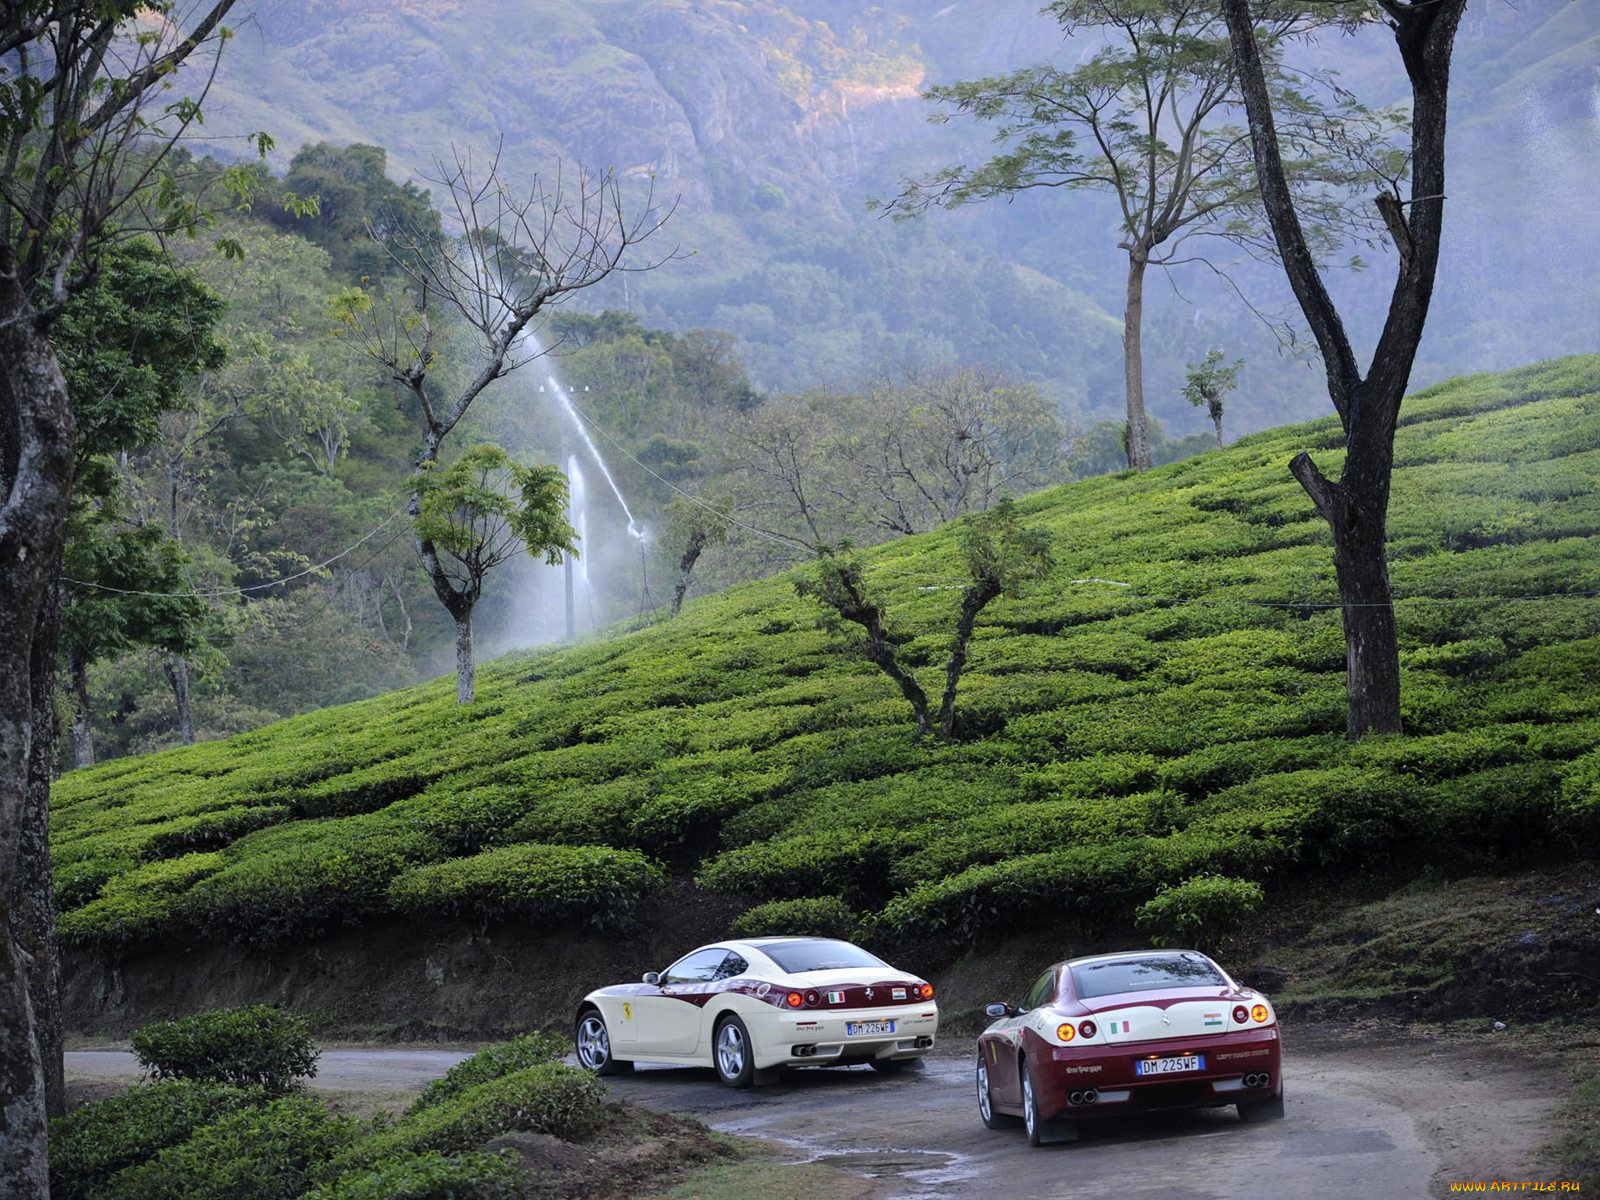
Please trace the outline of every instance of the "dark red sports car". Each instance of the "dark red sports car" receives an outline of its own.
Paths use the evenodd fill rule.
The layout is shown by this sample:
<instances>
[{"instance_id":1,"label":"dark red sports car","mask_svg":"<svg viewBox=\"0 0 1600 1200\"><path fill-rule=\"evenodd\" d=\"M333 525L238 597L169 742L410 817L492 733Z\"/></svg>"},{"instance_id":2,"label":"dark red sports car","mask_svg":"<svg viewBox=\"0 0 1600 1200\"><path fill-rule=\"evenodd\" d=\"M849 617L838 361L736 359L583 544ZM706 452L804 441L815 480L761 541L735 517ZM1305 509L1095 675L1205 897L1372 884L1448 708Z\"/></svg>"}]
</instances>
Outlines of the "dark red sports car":
<instances>
[{"instance_id":1,"label":"dark red sports car","mask_svg":"<svg viewBox=\"0 0 1600 1200\"><path fill-rule=\"evenodd\" d=\"M1235 1105L1244 1121L1281 1118L1285 1110L1277 1016L1267 998L1234 982L1212 959L1195 951L1142 951L1085 957L1056 964L1038 978L1018 1005L991 1004L986 1011L996 1019L979 1037L976 1082L980 1115L990 1129L1023 1123L1031 1144L1075 1138L1079 1120L1141 1111Z\"/></svg>"}]
</instances>

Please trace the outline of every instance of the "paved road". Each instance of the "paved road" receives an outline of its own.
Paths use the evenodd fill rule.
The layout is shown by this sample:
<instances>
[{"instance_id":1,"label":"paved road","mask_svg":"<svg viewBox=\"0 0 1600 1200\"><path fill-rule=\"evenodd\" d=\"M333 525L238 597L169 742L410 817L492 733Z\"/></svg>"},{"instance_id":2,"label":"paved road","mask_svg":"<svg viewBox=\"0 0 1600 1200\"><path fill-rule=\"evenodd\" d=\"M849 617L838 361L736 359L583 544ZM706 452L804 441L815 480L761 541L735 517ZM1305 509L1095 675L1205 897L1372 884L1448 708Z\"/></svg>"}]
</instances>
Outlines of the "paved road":
<instances>
[{"instance_id":1,"label":"paved road","mask_svg":"<svg viewBox=\"0 0 1600 1200\"><path fill-rule=\"evenodd\" d=\"M978 1122L968 1041L952 1040L919 1069L884 1077L864 1067L785 1072L776 1085L738 1093L719 1085L710 1069L644 1067L609 1081L614 1094L642 1105L694 1115L716 1129L777 1142L799 1159L827 1162L876 1179L885 1200L944 1200L956 1197L1038 1200L1093 1195L1144 1200L1305 1200L1447 1196L1449 1179L1547 1179L1540 1149L1551 1137L1555 1102L1549 1080L1477 1047L1299 1042L1286 1049L1287 1119L1245 1126L1230 1108L1107 1122L1083 1141L1029 1149L1020 1131L989 1131ZM320 1089L418 1089L465 1056L457 1050L324 1049L314 1086ZM68 1077L137 1077L139 1069L131 1053L77 1050L67 1055Z\"/></svg>"},{"instance_id":2,"label":"paved road","mask_svg":"<svg viewBox=\"0 0 1600 1200\"><path fill-rule=\"evenodd\" d=\"M824 1161L883 1179L885 1195L906 1198L1108 1196L1170 1200L1287 1200L1297 1197L1426 1197L1436 1164L1402 1111L1369 1098L1349 1081L1290 1076L1285 1121L1244 1126L1231 1108L1107 1123L1083 1141L1029 1149L1021 1131L988 1131L978 1121L970 1062L964 1057L939 1057L900 1077L882 1077L866 1068L787 1072L780 1084L740 1095L721 1087L709 1070L645 1069L612 1081L614 1093L641 1104L691 1113L717 1129L784 1142L810 1159Z\"/></svg>"}]
</instances>

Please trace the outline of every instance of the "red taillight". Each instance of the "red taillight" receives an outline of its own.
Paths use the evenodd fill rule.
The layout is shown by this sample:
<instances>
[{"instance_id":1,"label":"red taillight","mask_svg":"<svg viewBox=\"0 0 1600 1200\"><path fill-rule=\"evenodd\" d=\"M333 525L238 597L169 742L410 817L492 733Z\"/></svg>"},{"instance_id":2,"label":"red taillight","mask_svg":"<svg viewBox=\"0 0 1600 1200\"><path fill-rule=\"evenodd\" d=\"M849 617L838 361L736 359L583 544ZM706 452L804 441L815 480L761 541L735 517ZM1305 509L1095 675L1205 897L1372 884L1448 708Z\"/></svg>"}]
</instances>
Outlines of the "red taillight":
<instances>
[{"instance_id":1,"label":"red taillight","mask_svg":"<svg viewBox=\"0 0 1600 1200\"><path fill-rule=\"evenodd\" d=\"M918 989L918 995L925 1000L933 998L935 991L934 986L930 983L924 982Z\"/></svg>"},{"instance_id":2,"label":"red taillight","mask_svg":"<svg viewBox=\"0 0 1600 1200\"><path fill-rule=\"evenodd\" d=\"M1263 1023L1267 1021L1270 1014L1266 1005L1258 1004L1251 1009L1250 1015L1256 1023Z\"/></svg>"},{"instance_id":3,"label":"red taillight","mask_svg":"<svg viewBox=\"0 0 1600 1200\"><path fill-rule=\"evenodd\" d=\"M1236 1023L1244 1024L1249 1020L1250 1012L1245 1006L1241 1005L1235 1007L1233 1011L1233 1018Z\"/></svg>"},{"instance_id":4,"label":"red taillight","mask_svg":"<svg viewBox=\"0 0 1600 1200\"><path fill-rule=\"evenodd\" d=\"M1096 1023L1091 1020L1085 1020L1079 1024L1078 1029L1080 1034L1085 1038L1091 1038L1095 1037L1098 1031Z\"/></svg>"},{"instance_id":5,"label":"red taillight","mask_svg":"<svg viewBox=\"0 0 1600 1200\"><path fill-rule=\"evenodd\" d=\"M1058 1026L1056 1033L1058 1040L1065 1043L1073 1040L1076 1035L1076 1031L1071 1023L1063 1023Z\"/></svg>"},{"instance_id":6,"label":"red taillight","mask_svg":"<svg viewBox=\"0 0 1600 1200\"><path fill-rule=\"evenodd\" d=\"M803 1002L803 996L798 992L790 992L786 998L787 1005L793 1008L799 1008Z\"/></svg>"}]
</instances>

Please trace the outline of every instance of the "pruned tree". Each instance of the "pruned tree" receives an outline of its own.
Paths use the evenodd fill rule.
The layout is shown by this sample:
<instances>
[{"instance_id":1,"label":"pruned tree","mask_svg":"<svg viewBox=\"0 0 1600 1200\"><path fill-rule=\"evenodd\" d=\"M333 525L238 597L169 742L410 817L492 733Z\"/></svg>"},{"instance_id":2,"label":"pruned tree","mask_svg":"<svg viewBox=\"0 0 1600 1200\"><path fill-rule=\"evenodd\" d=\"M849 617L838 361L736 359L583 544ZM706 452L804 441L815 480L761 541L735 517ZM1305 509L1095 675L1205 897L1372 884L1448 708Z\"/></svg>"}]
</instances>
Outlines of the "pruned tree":
<instances>
[{"instance_id":1,"label":"pruned tree","mask_svg":"<svg viewBox=\"0 0 1600 1200\"><path fill-rule=\"evenodd\" d=\"M0 32L0 668L0 1114L0 1177L16 1197L47 1196L46 1072L59 1081L60 1039L47 835L49 785L54 759L53 689L59 609L55 592L73 474L77 422L50 331L71 297L93 280L101 250L119 229L192 225L196 212L177 188L151 188L166 168L167 152L200 112L196 100L179 98L157 110L155 97L174 86L174 73L204 45L220 45L221 23L233 0L218 0L190 10L167 0L23 0L6 5Z\"/></svg>"},{"instance_id":2,"label":"pruned tree","mask_svg":"<svg viewBox=\"0 0 1600 1200\"><path fill-rule=\"evenodd\" d=\"M848 546L820 552L814 575L800 579L795 585L799 595L815 600L843 620L860 626L866 635L859 648L864 656L892 679L911 706L919 736L936 729L941 740L954 737L956 692L967 663L969 646L979 614L999 596L1016 596L1029 584L1045 577L1052 565L1049 536L1044 530L1022 526L1013 501L1005 499L989 510L965 518L957 534L970 581L961 590L961 600L944 672L945 680L937 714L932 713L927 692L897 656L898 639L889 632L885 603L868 586L862 561Z\"/></svg>"},{"instance_id":3,"label":"pruned tree","mask_svg":"<svg viewBox=\"0 0 1600 1200\"><path fill-rule=\"evenodd\" d=\"M1341 318L1322 279L1305 227L1305 213L1291 186L1271 83L1278 52L1248 0L1222 0L1252 135L1254 161L1263 200L1285 272L1321 352L1331 399L1347 436L1344 462L1337 481L1327 478L1306 451L1296 456L1289 467L1331 529L1347 651L1347 736L1401 731L1398 640L1387 566L1386 523L1399 412L1428 313L1439 258L1445 196L1445 136L1450 65L1455 34L1467 0L1375 0L1374 9L1390 26L1412 93L1409 198L1402 198L1398 181L1376 195L1375 203L1393 239L1398 260L1387 315L1367 372L1363 375Z\"/></svg>"},{"instance_id":4,"label":"pruned tree","mask_svg":"<svg viewBox=\"0 0 1600 1200\"><path fill-rule=\"evenodd\" d=\"M1226 396L1237 387L1239 374L1245 364L1242 358L1226 364L1221 349L1211 349L1202 362L1189 364L1182 392L1184 397L1191 405L1204 408L1214 424L1216 443L1220 449L1223 445L1223 421Z\"/></svg>"},{"instance_id":5,"label":"pruned tree","mask_svg":"<svg viewBox=\"0 0 1600 1200\"><path fill-rule=\"evenodd\" d=\"M672 213L655 209L652 189L631 216L616 175L558 171L552 181L535 177L527 191L514 191L496 155L481 171L467 154L458 153L429 180L443 197L446 220L461 233L449 238L429 225L399 220L393 229L373 232L410 286L409 304L386 302L358 288L346 292L336 309L347 331L409 396L419 419L422 444L415 461L414 486L408 506L414 525L416 550L438 598L457 625L458 701L472 701L472 662L459 657L460 646L471 647L471 611L437 545L425 534L421 481L438 462L446 441L488 386L546 353L531 332L542 312L617 272L651 270L675 256L675 251L637 265L627 261L632 251L661 228ZM447 388L440 379L437 314L464 330L473 345L464 380Z\"/></svg>"},{"instance_id":6,"label":"pruned tree","mask_svg":"<svg viewBox=\"0 0 1600 1200\"><path fill-rule=\"evenodd\" d=\"M679 496L669 503L664 510L668 533L668 545L678 548L677 574L671 606L671 615L675 617L680 613L696 566L706 549L726 543L731 527L729 516L731 502L724 500L709 502L696 502Z\"/></svg>"},{"instance_id":7,"label":"pruned tree","mask_svg":"<svg viewBox=\"0 0 1600 1200\"><path fill-rule=\"evenodd\" d=\"M1057 0L1046 7L1069 37L1080 32L1106 38L1099 49L1071 69L1043 64L1006 75L931 88L925 97L946 108L933 118L943 123L956 113L994 124L1002 151L980 166L954 165L907 184L885 207L897 217L1045 188L1108 193L1119 206L1119 246L1127 256L1123 343L1129 467L1143 471L1152 465L1143 383L1142 330L1146 271L1203 261L1226 276L1226 264L1207 258L1196 239L1219 238L1252 254L1270 251L1259 225L1260 203L1247 129L1237 123L1240 100L1233 57L1214 0ZM1287 115L1281 130L1286 182L1296 188L1316 249L1327 251L1352 228L1345 197L1352 186L1364 186L1386 146L1386 124L1314 74L1287 71L1273 58L1262 80ZM1303 33L1312 22L1303 7L1279 6L1261 33L1272 45Z\"/></svg>"}]
</instances>

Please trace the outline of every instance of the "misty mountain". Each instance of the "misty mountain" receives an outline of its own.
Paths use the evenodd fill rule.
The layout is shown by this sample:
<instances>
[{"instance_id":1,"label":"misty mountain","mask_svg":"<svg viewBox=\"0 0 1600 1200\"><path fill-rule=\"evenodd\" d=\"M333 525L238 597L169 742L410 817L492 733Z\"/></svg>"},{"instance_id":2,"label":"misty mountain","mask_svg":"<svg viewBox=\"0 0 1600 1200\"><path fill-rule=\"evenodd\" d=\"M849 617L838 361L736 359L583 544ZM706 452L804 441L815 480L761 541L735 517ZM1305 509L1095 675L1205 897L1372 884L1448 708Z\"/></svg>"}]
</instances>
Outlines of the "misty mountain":
<instances>
[{"instance_id":1,"label":"misty mountain","mask_svg":"<svg viewBox=\"0 0 1600 1200\"><path fill-rule=\"evenodd\" d=\"M388 148L391 175L425 181L434 160L458 148L482 158L498 150L520 184L562 160L611 169L677 206L665 238L693 256L627 279L593 301L634 310L646 323L680 331L710 325L735 332L757 383L772 389L846 384L882 362L990 362L1046 385L1069 412L1092 418L1121 414L1120 317L1124 268L1111 205L1088 195L1046 191L896 225L866 211L867 198L892 196L903 177L990 154L989 130L964 121L930 125L923 88L1084 53L1032 4L896 0L864 8L837 0L408 0L262 0L225 56L206 128L225 152L231 135L262 127L275 135L284 161L302 143L368 141ZM1486 0L1471 9L1461 31L1452 83L1451 188L1438 295L1414 383L1597 347L1600 342L1600 246L1592 208L1600 134L1600 6L1563 0ZM1228 287L1203 269L1187 269L1147 294L1147 398L1152 412L1177 433L1202 429L1206 418L1178 397L1184 366L1217 345L1250 361L1228 419L1230 435L1326 411L1319 368L1281 352ZM1376 27L1299 50L1340 68L1344 83L1373 104L1403 100L1405 79L1387 31ZM1393 273L1380 253L1370 270L1340 277L1334 289L1370 347ZM1269 307L1288 301L1275 271L1251 263L1238 276L1254 300Z\"/></svg>"}]
</instances>

